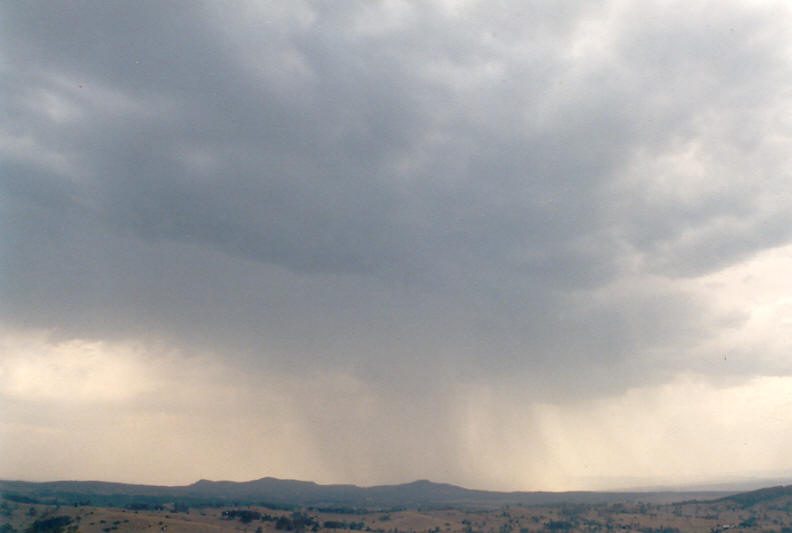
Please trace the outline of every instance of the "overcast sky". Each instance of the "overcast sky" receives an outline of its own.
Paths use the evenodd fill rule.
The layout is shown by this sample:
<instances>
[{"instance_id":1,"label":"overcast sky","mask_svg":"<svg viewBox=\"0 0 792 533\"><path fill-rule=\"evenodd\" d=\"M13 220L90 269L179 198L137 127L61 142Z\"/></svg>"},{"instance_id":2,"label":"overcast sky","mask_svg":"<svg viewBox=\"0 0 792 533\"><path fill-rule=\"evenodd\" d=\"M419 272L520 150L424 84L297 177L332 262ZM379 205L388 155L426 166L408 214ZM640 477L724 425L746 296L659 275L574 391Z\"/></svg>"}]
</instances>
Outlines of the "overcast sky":
<instances>
[{"instance_id":1,"label":"overcast sky","mask_svg":"<svg viewBox=\"0 0 792 533\"><path fill-rule=\"evenodd\" d=\"M488 489L590 489L707 482L792 471L792 3L785 1L283 2L3 2L0 12L0 403L0 479L86 479L181 485L201 478L243 480L269 476L372 485L424 478Z\"/></svg>"}]
</instances>

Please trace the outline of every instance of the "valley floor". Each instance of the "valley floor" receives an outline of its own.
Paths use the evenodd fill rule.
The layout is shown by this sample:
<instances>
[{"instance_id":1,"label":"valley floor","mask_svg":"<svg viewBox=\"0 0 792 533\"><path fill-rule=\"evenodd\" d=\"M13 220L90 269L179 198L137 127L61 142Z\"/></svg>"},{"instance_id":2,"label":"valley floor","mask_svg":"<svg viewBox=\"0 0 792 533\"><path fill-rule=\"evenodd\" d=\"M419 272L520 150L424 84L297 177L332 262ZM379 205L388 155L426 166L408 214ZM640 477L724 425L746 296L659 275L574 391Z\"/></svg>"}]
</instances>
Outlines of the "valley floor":
<instances>
[{"instance_id":1,"label":"valley floor","mask_svg":"<svg viewBox=\"0 0 792 533\"><path fill-rule=\"evenodd\" d=\"M286 511L254 506L234 507L206 507L195 509L175 508L167 505L162 510L83 506L63 506L23 503L2 499L0 505L0 533L20 532L43 533L49 532L96 533L125 532L208 533L235 532L264 533L295 532L346 533L350 531L381 533L530 533L546 531L593 532L691 532L696 533L756 531L792 533L792 508L788 502L749 506L743 506L733 502L706 502L660 505L635 503L602 505L567 505L534 507L512 506L497 510L479 511L453 509L437 510L363 510L353 513L339 513L308 507L295 511Z\"/></svg>"}]
</instances>

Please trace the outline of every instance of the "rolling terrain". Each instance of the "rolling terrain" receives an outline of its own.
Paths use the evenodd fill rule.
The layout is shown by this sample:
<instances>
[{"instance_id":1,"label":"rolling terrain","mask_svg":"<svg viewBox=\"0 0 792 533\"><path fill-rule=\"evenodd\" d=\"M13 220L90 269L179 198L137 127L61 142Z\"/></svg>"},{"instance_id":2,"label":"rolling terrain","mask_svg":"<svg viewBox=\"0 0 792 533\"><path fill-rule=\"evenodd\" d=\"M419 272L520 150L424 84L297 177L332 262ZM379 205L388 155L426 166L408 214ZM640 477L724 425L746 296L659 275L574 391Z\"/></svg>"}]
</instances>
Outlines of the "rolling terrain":
<instances>
[{"instance_id":1,"label":"rolling terrain","mask_svg":"<svg viewBox=\"0 0 792 533\"><path fill-rule=\"evenodd\" d=\"M706 501L698 500L661 504L636 501L594 504L512 505L488 509L456 508L362 508L336 507L285 505L203 505L192 508L183 503L157 504L139 502L121 506L32 502L32 496L4 492L0 502L0 532L63 533L157 532L180 533L203 533L248 532L253 533L359 531L374 533L538 533L544 531L674 533L680 532L711 533L758 531L784 533L792 533L792 486L768 488ZM116 486L103 485L103 489L118 490Z\"/></svg>"},{"instance_id":2,"label":"rolling terrain","mask_svg":"<svg viewBox=\"0 0 792 533\"><path fill-rule=\"evenodd\" d=\"M245 482L215 481L202 480L185 486L157 486L85 481L64 481L40 483L17 481L0 481L0 492L32 499L31 503L40 502L72 504L77 503L122 506L137 503L161 504L177 502L189 505L230 504L252 504L299 506L313 505L364 508L378 507L391 508L399 507L422 508L455 507L473 509L489 509L512 505L595 504L626 502L665 503L690 499L714 499L734 494L734 491L593 492L589 491L555 492L501 492L466 489L458 486L421 480L406 484L363 487L352 485L322 485L312 482L267 478Z\"/></svg>"}]
</instances>

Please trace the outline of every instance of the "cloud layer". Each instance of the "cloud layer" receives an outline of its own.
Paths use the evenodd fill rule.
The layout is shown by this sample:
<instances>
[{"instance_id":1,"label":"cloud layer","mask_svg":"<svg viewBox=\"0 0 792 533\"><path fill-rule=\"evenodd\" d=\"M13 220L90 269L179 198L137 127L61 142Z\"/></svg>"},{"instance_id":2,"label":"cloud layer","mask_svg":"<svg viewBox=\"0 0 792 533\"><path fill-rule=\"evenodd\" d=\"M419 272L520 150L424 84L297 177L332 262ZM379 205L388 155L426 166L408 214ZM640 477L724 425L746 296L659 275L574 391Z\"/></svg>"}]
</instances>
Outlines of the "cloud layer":
<instances>
[{"instance_id":1,"label":"cloud layer","mask_svg":"<svg viewBox=\"0 0 792 533\"><path fill-rule=\"evenodd\" d=\"M0 395L15 406L2 434L3 441L32 442L53 423L39 412L56 404L88 424L91 401L114 406L128 425L139 419L141 440L154 439L157 416L179 420L178 443L227 423L228 438L206 446L201 462L218 477L250 478L268 474L340 481L386 482L404 475L518 488L564 487L587 475L554 436L542 432L541 406L559 406L564 428L591 403L633 401L654 390L660 403L687 386L717 396L720 387L764 387L790 376L788 270L792 199L789 165L792 8L786 2L725 3L716 12L701 4L673 2L490 5L476 2L415 4L392 2L327 5L312 2L219 4L21 3L4 6L2 67L2 288L6 351ZM223 396L235 405L261 404L236 421L200 406ZM75 460L65 457L29 477L82 476ZM212 476L181 466L158 478L152 465L140 468L141 481ZM286 433L274 439L248 434L256 417L276 419ZM250 442L250 452L233 465L218 458L231 440ZM516 472L477 457L498 457L496 441L508 442ZM93 477L127 475L108 455ZM556 466L544 471L537 449L557 454ZM193 416L171 404L171 393L195 405ZM266 444L277 460L260 462L251 450ZM96 421L102 435L136 430ZM252 383L266 384L271 396L250 398ZM626 455L614 469L627 472L641 461ZM696 453L679 459L677 472L690 471ZM0 464L0 475L23 477L25 472ZM24 414L38 421L30 427L10 418ZM671 435L662 445L677 448L685 438ZM78 409L65 399L93 398ZM87 376L84 384L70 385L74 373ZM792 467L778 456L767 467ZM717 468L703 465L701 476L713 476ZM144 395L160 412L138 403ZM495 398L489 418L480 413Z\"/></svg>"}]
</instances>

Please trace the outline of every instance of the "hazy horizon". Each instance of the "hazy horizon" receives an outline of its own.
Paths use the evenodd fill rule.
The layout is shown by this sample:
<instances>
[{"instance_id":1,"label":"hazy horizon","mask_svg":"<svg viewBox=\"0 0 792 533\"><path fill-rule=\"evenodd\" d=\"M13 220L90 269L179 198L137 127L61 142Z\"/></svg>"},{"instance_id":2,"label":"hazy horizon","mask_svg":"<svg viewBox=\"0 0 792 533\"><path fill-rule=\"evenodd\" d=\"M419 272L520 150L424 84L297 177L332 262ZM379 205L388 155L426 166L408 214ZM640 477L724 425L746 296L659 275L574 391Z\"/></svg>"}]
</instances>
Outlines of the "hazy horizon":
<instances>
[{"instance_id":1,"label":"hazy horizon","mask_svg":"<svg viewBox=\"0 0 792 533\"><path fill-rule=\"evenodd\" d=\"M699 492L703 493L716 492L730 493L745 492L779 486L792 486L792 472L777 473L773 472L749 476L723 476L717 480L693 484L680 485L672 484L651 484L651 480L627 477L615 479L599 478L582 483L580 487L572 487L554 491L540 488L503 490L493 488L470 486L423 478L404 482L392 483L362 484L348 483L341 481L318 482L310 479L293 479L268 476L246 479L198 479L185 483L151 483L104 479L44 479L40 480L22 479L0 479L5 482L42 483L95 483L128 485L174 487L188 487L202 482L219 483L254 483L265 479L290 482L313 483L319 486L352 486L360 488L371 488L389 486L402 486L425 482L438 485L450 485L468 490L506 493L515 492L648 492L678 492L682 493Z\"/></svg>"},{"instance_id":2,"label":"hazy horizon","mask_svg":"<svg viewBox=\"0 0 792 533\"><path fill-rule=\"evenodd\" d=\"M102 479L151 484L189 484L201 478L243 480L271 477L371 486L426 479L489 491L603 489L632 478L647 486L708 484L765 472L792 472L792 91L792 3L781 0L711 3L671 1L526 2L429 1L271 2L4 2L0 8L0 430L0 479Z\"/></svg>"}]
</instances>

